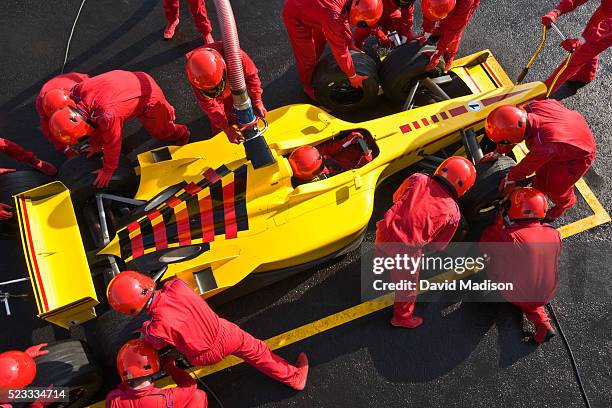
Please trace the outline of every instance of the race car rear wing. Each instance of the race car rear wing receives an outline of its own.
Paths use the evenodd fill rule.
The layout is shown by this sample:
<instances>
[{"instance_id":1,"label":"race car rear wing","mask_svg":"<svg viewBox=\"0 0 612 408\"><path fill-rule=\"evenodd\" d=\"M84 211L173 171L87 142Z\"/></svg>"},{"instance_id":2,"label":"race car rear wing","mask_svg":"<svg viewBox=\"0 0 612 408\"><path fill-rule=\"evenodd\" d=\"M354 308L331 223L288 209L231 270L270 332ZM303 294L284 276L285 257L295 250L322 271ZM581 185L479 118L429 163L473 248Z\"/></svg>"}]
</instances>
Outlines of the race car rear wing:
<instances>
[{"instance_id":1,"label":"race car rear wing","mask_svg":"<svg viewBox=\"0 0 612 408\"><path fill-rule=\"evenodd\" d=\"M38 317L67 329L96 317L94 306L99 305L69 191L61 182L56 181L14 196L25 259L29 272L38 310Z\"/></svg>"}]
</instances>

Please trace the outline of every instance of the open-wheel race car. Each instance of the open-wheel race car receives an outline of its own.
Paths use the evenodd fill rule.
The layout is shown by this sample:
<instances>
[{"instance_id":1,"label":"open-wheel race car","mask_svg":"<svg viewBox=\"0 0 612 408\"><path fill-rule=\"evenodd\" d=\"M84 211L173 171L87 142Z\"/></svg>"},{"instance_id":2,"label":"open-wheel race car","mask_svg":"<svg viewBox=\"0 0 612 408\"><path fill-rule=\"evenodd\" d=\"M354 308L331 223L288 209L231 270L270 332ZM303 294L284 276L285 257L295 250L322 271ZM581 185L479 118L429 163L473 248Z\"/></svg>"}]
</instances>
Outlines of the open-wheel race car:
<instances>
[{"instance_id":1,"label":"open-wheel race car","mask_svg":"<svg viewBox=\"0 0 612 408\"><path fill-rule=\"evenodd\" d=\"M275 161L270 165L254 169L241 146L228 143L224 135L178 147L162 147L138 155L136 164L123 157L107 191L93 189L91 171L100 167L100 158L74 157L61 167L58 180L25 191L15 190L18 183L0 182L2 194L13 193L19 228L39 317L66 329L84 324L101 347L100 360L112 365L114 353L139 324L138 318L127 321L107 308L104 289L111 278L122 270L135 269L160 281L176 276L184 280L205 297L214 298L239 287L249 291L343 254L359 246L373 211L376 188L388 177L415 164L432 169L443 156L465 153L475 161L483 154L479 146L487 113L500 104L521 104L545 94L545 86L538 82L515 86L488 50L456 60L450 73L434 75L424 73L425 59L420 48L410 44L398 48L402 54L399 68L381 63L379 70L384 92L399 105L395 113L356 124L341 120L320 108L306 104L291 105L268 112L266 138ZM287 157L296 148L307 144L322 149L354 132L360 134L359 148L371 159L325 178L303 183L294 179ZM509 157L492 164L479 165L476 186L460 200L467 222L479 222L491 215L497 195L497 184L514 163ZM349 104L360 96L349 96Z\"/></svg>"}]
</instances>

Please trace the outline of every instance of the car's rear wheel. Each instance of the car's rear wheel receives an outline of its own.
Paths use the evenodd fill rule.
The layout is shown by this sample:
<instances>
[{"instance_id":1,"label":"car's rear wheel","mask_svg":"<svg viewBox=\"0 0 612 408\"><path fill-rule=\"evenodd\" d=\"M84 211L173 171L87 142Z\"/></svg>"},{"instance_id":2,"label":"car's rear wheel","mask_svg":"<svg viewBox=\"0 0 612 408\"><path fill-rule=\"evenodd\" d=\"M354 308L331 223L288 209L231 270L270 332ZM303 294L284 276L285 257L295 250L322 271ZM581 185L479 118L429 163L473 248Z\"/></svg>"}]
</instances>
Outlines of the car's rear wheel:
<instances>
[{"instance_id":1,"label":"car's rear wheel","mask_svg":"<svg viewBox=\"0 0 612 408\"><path fill-rule=\"evenodd\" d=\"M382 88L386 97L392 101L402 103L407 99L409 92L414 80L427 75L426 67L429 62L430 58L423 53L429 52L433 53L437 48L433 45L429 45L419 46L416 41L401 45L390 52L380 64L379 75ZM442 68L445 63L441 60L438 66Z\"/></svg>"},{"instance_id":2,"label":"car's rear wheel","mask_svg":"<svg viewBox=\"0 0 612 408\"><path fill-rule=\"evenodd\" d=\"M379 89L379 82L376 62L369 56L364 53L351 50L351 54L355 68L357 74L368 76L368 79L364 81L362 88L353 88L344 72L340 69L333 55L329 54L323 57L318 64L313 77L313 86L317 100L322 105L334 112L344 113L357 111L365 109L374 105L376 101Z\"/></svg>"},{"instance_id":3,"label":"car's rear wheel","mask_svg":"<svg viewBox=\"0 0 612 408\"><path fill-rule=\"evenodd\" d=\"M93 332L96 344L94 345L92 340L92 347L96 347L96 353L102 363L110 368L114 368L117 354L122 345L129 340L138 337L135 333L146 319L144 314L137 317L126 316L112 309L109 309L92 322L93 326Z\"/></svg>"},{"instance_id":4,"label":"car's rear wheel","mask_svg":"<svg viewBox=\"0 0 612 408\"><path fill-rule=\"evenodd\" d=\"M499 203L503 197L497 190L501 181L516 163L511 157L503 156L493 163L484 163L476 165L477 175L477 179L475 184L459 201L462 211L462 213L470 224L483 224L490 223L494 218L497 212Z\"/></svg>"},{"instance_id":5,"label":"car's rear wheel","mask_svg":"<svg viewBox=\"0 0 612 408\"><path fill-rule=\"evenodd\" d=\"M46 406L63 407L82 407L97 393L103 383L102 374L98 366L91 357L86 345L82 342L77 340L66 340L48 345L45 349L50 352L35 359L37 372L35 380L32 386L45 388L49 386L68 388L68 402L51 404Z\"/></svg>"},{"instance_id":6,"label":"car's rear wheel","mask_svg":"<svg viewBox=\"0 0 612 408\"><path fill-rule=\"evenodd\" d=\"M32 170L23 170L3 174L0 177L0 202L14 207L13 195L38 187L51 182L53 179L40 172ZM18 228L15 216L9 220L0 222L0 238L11 239L18 235Z\"/></svg>"}]
</instances>

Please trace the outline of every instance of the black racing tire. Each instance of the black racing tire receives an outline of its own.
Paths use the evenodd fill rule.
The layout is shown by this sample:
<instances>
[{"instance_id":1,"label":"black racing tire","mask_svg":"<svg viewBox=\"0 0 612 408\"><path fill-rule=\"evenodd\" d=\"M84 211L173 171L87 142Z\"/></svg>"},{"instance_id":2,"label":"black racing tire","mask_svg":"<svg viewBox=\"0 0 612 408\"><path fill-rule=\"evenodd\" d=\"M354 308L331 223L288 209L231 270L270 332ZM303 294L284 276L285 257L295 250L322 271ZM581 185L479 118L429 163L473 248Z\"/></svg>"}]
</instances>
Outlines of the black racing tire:
<instances>
[{"instance_id":1,"label":"black racing tire","mask_svg":"<svg viewBox=\"0 0 612 408\"><path fill-rule=\"evenodd\" d=\"M429 62L430 58L422 53L427 52L433 52L437 49L435 45L429 45L419 46L415 40L404 44L390 52L380 64L379 75L382 88L386 97L393 102L404 103L407 97L414 80L427 75L426 67ZM438 67L443 68L445 62L441 59Z\"/></svg>"},{"instance_id":2,"label":"black racing tire","mask_svg":"<svg viewBox=\"0 0 612 408\"><path fill-rule=\"evenodd\" d=\"M21 170L0 175L0 202L10 205L14 207L13 195L44 185L53 181L51 177L37 171L31 170ZM15 238L19 233L16 214L11 219L4 221L0 221L0 238L9 239Z\"/></svg>"},{"instance_id":3,"label":"black racing tire","mask_svg":"<svg viewBox=\"0 0 612 408\"><path fill-rule=\"evenodd\" d=\"M88 158L83 155L76 156L66 161L59 169L58 177L70 191L73 204L76 208L81 208L83 204L95 196L96 192L101 191L94 187L92 184L96 177L92 172L102 167L102 155L98 154ZM139 179L134 170L132 163L124 156L120 156L119 164L111 179L110 184L104 191L114 194L130 198L134 197L139 185Z\"/></svg>"},{"instance_id":4,"label":"black racing tire","mask_svg":"<svg viewBox=\"0 0 612 408\"><path fill-rule=\"evenodd\" d=\"M502 180L516 163L512 158L502 155L499 159L492 163L484 163L476 165L477 177L475 184L465 195L460 198L459 203L463 214L470 225L475 224L484 224L492 222L498 210L498 205L502 197L498 190L499 185Z\"/></svg>"},{"instance_id":5,"label":"black racing tire","mask_svg":"<svg viewBox=\"0 0 612 408\"><path fill-rule=\"evenodd\" d=\"M109 309L97 318L94 322L94 332L96 341L98 342L96 352L102 364L110 368L114 368L116 364L116 357L119 350L124 343L139 336L134 332L140 328L142 324L147 318L144 314L136 317L128 316L122 314L112 309Z\"/></svg>"},{"instance_id":6,"label":"black racing tire","mask_svg":"<svg viewBox=\"0 0 612 408\"><path fill-rule=\"evenodd\" d=\"M374 105L377 99L379 88L379 81L376 62L369 56L364 53L351 50L351 54L355 68L357 74L368 76L368 79L363 82L363 88L359 89L351 87L347 77L339 67L333 55L329 54L323 57L319 62L316 68L313 78L313 86L316 98L319 103L333 112L345 113L359 111L366 109Z\"/></svg>"},{"instance_id":7,"label":"black racing tire","mask_svg":"<svg viewBox=\"0 0 612 408\"><path fill-rule=\"evenodd\" d=\"M32 387L65 387L69 388L69 402L52 404L49 406L82 407L97 394L103 383L103 378L100 368L92 358L86 344L77 340L67 340L50 344L45 348L50 353L36 358L36 377Z\"/></svg>"}]
</instances>

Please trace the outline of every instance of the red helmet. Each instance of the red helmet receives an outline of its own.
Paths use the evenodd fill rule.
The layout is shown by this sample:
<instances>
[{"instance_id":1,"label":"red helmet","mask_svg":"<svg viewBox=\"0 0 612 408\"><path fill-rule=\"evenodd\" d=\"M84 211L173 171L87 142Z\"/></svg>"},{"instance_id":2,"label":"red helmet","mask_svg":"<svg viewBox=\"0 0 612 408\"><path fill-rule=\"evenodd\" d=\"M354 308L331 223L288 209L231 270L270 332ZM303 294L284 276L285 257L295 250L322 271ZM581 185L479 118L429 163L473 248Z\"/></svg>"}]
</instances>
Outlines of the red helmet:
<instances>
[{"instance_id":1,"label":"red helmet","mask_svg":"<svg viewBox=\"0 0 612 408\"><path fill-rule=\"evenodd\" d=\"M431 21L436 21L445 19L452 11L454 9L456 2L455 0L422 0L422 12L424 17Z\"/></svg>"},{"instance_id":2,"label":"red helmet","mask_svg":"<svg viewBox=\"0 0 612 408\"><path fill-rule=\"evenodd\" d=\"M508 216L511 220L530 219L541 219L545 218L548 207L546 198L544 194L538 190L533 188L524 187L513 190L509 196L510 206L508 212Z\"/></svg>"},{"instance_id":3,"label":"red helmet","mask_svg":"<svg viewBox=\"0 0 612 408\"><path fill-rule=\"evenodd\" d=\"M310 180L320 174L323 168L323 159L321 154L316 147L311 146L303 146L296 149L290 155L288 160L293 171L293 175L297 178L305 181Z\"/></svg>"},{"instance_id":4,"label":"red helmet","mask_svg":"<svg viewBox=\"0 0 612 408\"><path fill-rule=\"evenodd\" d=\"M48 91L44 95L42 99L42 106L46 116L50 117L57 111L69 105L74 106L74 102L70 98L70 92L64 89L57 88Z\"/></svg>"},{"instance_id":5,"label":"red helmet","mask_svg":"<svg viewBox=\"0 0 612 408\"><path fill-rule=\"evenodd\" d=\"M119 375L123 381L127 381L146 376L152 375L160 370L159 358L156 349L143 339L131 339L122 346L117 355L117 367Z\"/></svg>"},{"instance_id":6,"label":"red helmet","mask_svg":"<svg viewBox=\"0 0 612 408\"><path fill-rule=\"evenodd\" d=\"M496 143L501 144L513 144L520 143L524 138L527 126L527 111L514 105L503 105L496 108L487 116L485 124L485 132L490 139Z\"/></svg>"},{"instance_id":7,"label":"red helmet","mask_svg":"<svg viewBox=\"0 0 612 408\"><path fill-rule=\"evenodd\" d=\"M442 180L454 190L457 195L457 198L460 197L473 186L476 180L476 171L474 166L470 161L463 157L459 156L454 156L445 160L439 165L434 174L437 179Z\"/></svg>"},{"instance_id":8,"label":"red helmet","mask_svg":"<svg viewBox=\"0 0 612 408\"><path fill-rule=\"evenodd\" d=\"M365 28L367 26L372 26L376 24L382 16L383 8L382 0L353 0L349 15L349 21L351 25Z\"/></svg>"},{"instance_id":9,"label":"red helmet","mask_svg":"<svg viewBox=\"0 0 612 408\"><path fill-rule=\"evenodd\" d=\"M194 51L189 57L187 61L186 68L187 76L190 83L195 87L205 92L206 96L214 97L219 96L225 88L225 79L226 65L223 56L216 50L209 48L201 48Z\"/></svg>"},{"instance_id":10,"label":"red helmet","mask_svg":"<svg viewBox=\"0 0 612 408\"><path fill-rule=\"evenodd\" d=\"M84 117L71 106L68 105L54 113L51 117L49 122L49 126L51 134L56 140L65 145L72 145L77 143L78 139L90 133L93 129Z\"/></svg>"},{"instance_id":11,"label":"red helmet","mask_svg":"<svg viewBox=\"0 0 612 408\"><path fill-rule=\"evenodd\" d=\"M5 388L10 388L19 389L30 385L36 376L36 363L26 352L14 350L16 351L7 351L0 354L0 389Z\"/></svg>"},{"instance_id":12,"label":"red helmet","mask_svg":"<svg viewBox=\"0 0 612 408\"><path fill-rule=\"evenodd\" d=\"M155 287L155 282L149 277L135 271L123 271L113 278L109 284L107 290L107 297L111 307L122 314L134 316L139 315L153 294Z\"/></svg>"}]
</instances>

